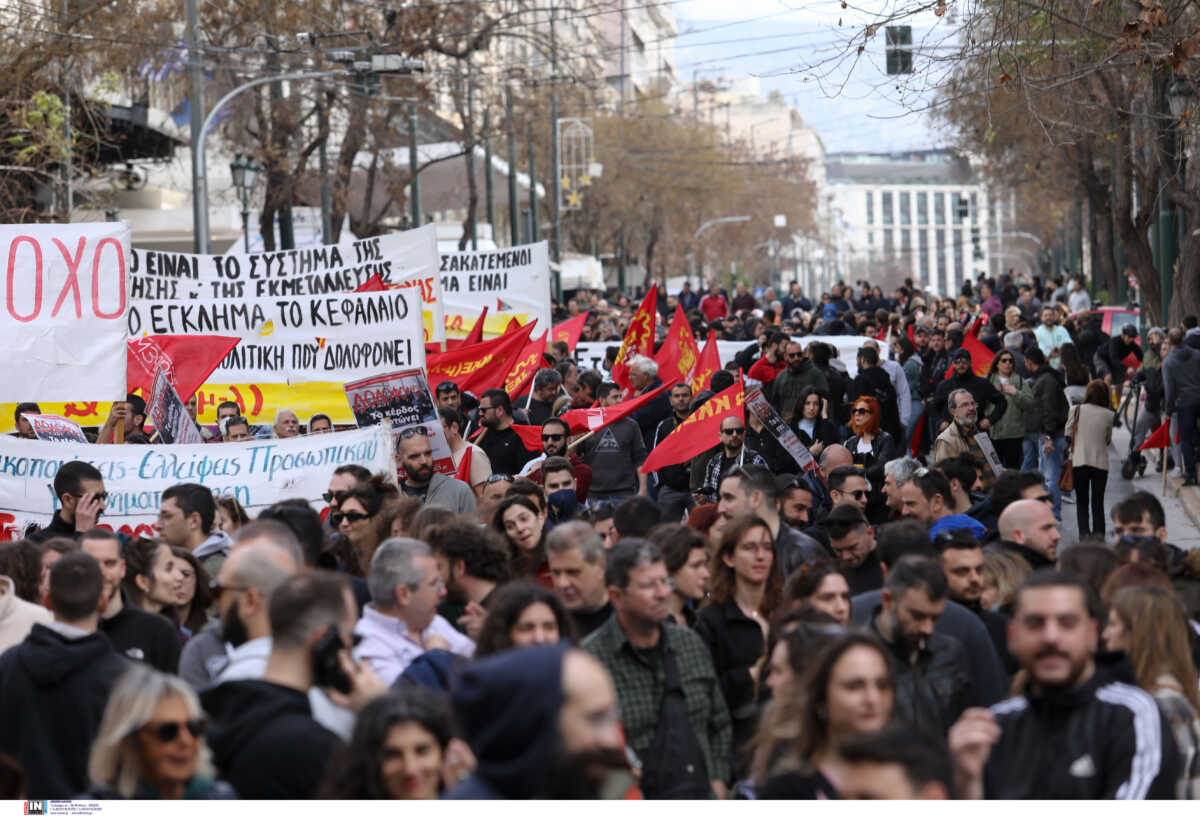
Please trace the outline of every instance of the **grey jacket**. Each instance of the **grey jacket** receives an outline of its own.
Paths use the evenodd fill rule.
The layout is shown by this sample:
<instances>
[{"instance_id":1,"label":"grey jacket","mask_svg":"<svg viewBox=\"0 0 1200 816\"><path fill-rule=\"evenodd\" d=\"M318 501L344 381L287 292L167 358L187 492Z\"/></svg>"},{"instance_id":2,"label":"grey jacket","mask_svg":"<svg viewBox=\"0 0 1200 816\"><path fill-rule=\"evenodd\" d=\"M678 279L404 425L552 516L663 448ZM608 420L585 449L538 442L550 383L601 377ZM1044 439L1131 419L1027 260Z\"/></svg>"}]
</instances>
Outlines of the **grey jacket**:
<instances>
[{"instance_id":1,"label":"grey jacket","mask_svg":"<svg viewBox=\"0 0 1200 816\"><path fill-rule=\"evenodd\" d=\"M445 506L453 510L456 514L474 516L476 512L476 500L474 492L470 486L456 478L435 472L431 479L424 503L428 505L435 504Z\"/></svg>"},{"instance_id":2,"label":"grey jacket","mask_svg":"<svg viewBox=\"0 0 1200 816\"><path fill-rule=\"evenodd\" d=\"M1187 405L1193 405L1200 402L1200 353L1195 346L1200 346L1200 335L1194 339L1189 334L1184 345L1172 351L1163 362L1162 367L1165 395L1165 408L1168 413L1173 413L1180 403Z\"/></svg>"}]
</instances>

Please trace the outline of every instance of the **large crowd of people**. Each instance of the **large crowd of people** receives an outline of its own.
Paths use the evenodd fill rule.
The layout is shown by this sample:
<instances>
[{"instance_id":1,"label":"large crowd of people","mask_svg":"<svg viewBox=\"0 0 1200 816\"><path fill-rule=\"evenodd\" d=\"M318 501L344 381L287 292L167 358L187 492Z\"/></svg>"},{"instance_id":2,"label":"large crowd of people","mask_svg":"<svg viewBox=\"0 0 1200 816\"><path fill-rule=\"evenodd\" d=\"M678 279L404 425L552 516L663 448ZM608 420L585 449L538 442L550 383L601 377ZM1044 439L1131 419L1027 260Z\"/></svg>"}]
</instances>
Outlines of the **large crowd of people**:
<instances>
[{"instance_id":1,"label":"large crowd of people","mask_svg":"<svg viewBox=\"0 0 1200 816\"><path fill-rule=\"evenodd\" d=\"M570 408L618 405L664 385L653 358L630 359L626 384L610 374L638 301L580 291L555 310L559 318L589 313L582 340L613 343L601 371L581 367L565 343L553 343L527 394L469 393L447 380L433 390L438 412L459 476L437 472L425 427L396 434L398 476L348 464L330 472L322 500L298 496L253 512L199 484L177 484L161 493L154 536L129 536L106 525L103 474L82 460L62 465L50 486L58 500L52 521L0 546L0 798L401 799L1200 798L1200 553L1174 547L1161 503L1147 491L1105 503L1113 424L1124 393L1141 399L1137 441L1173 417L1180 439L1159 462L1195 485L1200 385L1200 332L1192 315L1179 326L1106 335L1081 280L1024 281L1005 275L941 299L915 289L840 285L812 300L799 291L682 290L660 300L656 345L679 305L696 335L746 343L701 389L679 382L629 416L580 435L560 416ZM753 411L727 414L702 454L644 474L641 464L693 414L740 378L754 382L817 464L806 469ZM231 401L201 433L214 443L339 431L330 417L280 409L272 426L254 427ZM130 394L93 438L151 445L143 401ZM860 336L853 371L840 358L836 336ZM1065 538L1059 521L1073 501L1080 534ZM29 402L18 407L16 436L35 437L22 413L39 411ZM540 446L512 426L540 427Z\"/></svg>"}]
</instances>

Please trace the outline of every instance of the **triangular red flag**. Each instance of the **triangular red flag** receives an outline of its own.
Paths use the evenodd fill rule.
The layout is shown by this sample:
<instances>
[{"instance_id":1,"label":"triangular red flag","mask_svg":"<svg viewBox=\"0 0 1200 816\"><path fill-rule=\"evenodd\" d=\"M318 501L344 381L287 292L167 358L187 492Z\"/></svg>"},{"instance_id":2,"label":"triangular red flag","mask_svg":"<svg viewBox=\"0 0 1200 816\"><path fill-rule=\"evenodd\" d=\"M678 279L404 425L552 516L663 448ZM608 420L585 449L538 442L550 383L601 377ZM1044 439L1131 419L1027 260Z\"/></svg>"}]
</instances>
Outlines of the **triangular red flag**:
<instances>
[{"instance_id":1,"label":"triangular red flag","mask_svg":"<svg viewBox=\"0 0 1200 816\"><path fill-rule=\"evenodd\" d=\"M715 331L710 331L705 346L700 352L699 359L690 377L690 384L694 395L707 388L713 374L722 369Z\"/></svg>"},{"instance_id":2,"label":"triangular red flag","mask_svg":"<svg viewBox=\"0 0 1200 816\"><path fill-rule=\"evenodd\" d=\"M455 473L455 477L469 486L471 485L470 478L470 473L472 464L473 450L472 446L467 446L462 458Z\"/></svg>"},{"instance_id":3,"label":"triangular red flag","mask_svg":"<svg viewBox=\"0 0 1200 816\"><path fill-rule=\"evenodd\" d=\"M460 346L467 346L476 343L482 342L483 338L484 323L488 312L488 306L485 305L479 317L466 337L461 341Z\"/></svg>"},{"instance_id":4,"label":"triangular red flag","mask_svg":"<svg viewBox=\"0 0 1200 816\"><path fill-rule=\"evenodd\" d=\"M922 408L921 413L916 424L913 434L910 446L910 453L915 458L919 457L925 432L924 408Z\"/></svg>"},{"instance_id":5,"label":"triangular red flag","mask_svg":"<svg viewBox=\"0 0 1200 816\"><path fill-rule=\"evenodd\" d=\"M147 396L152 391L155 373L161 369L184 403L188 401L234 347L240 342L240 338L214 335L167 335L163 334L130 339L127 344L127 389L141 388Z\"/></svg>"},{"instance_id":6,"label":"triangular red flag","mask_svg":"<svg viewBox=\"0 0 1200 816\"><path fill-rule=\"evenodd\" d=\"M574 351L579 341L589 313L585 312L553 326L551 342L566 342L570 351Z\"/></svg>"},{"instance_id":7,"label":"triangular red flag","mask_svg":"<svg viewBox=\"0 0 1200 816\"><path fill-rule=\"evenodd\" d=\"M1141 361L1136 358L1135 353L1131 352L1122 360L1122 364L1131 369L1136 369L1141 365Z\"/></svg>"},{"instance_id":8,"label":"triangular red flag","mask_svg":"<svg viewBox=\"0 0 1200 816\"><path fill-rule=\"evenodd\" d=\"M719 439L720 424L725 417L734 416L744 418L744 395L742 379L739 373L738 380L728 388L710 398L652 450L640 469L641 473L649 473L665 467L687 461L700 453L713 447Z\"/></svg>"},{"instance_id":9,"label":"triangular red flag","mask_svg":"<svg viewBox=\"0 0 1200 816\"><path fill-rule=\"evenodd\" d=\"M504 334L508 334L517 331L521 328L521 324L518 318L514 317L509 321L504 331Z\"/></svg>"},{"instance_id":10,"label":"triangular red flag","mask_svg":"<svg viewBox=\"0 0 1200 816\"><path fill-rule=\"evenodd\" d=\"M543 332L541 337L528 343L522 351L515 358L506 376L503 388L512 398L524 393L528 388L533 377L538 370L549 367L544 357L548 332Z\"/></svg>"},{"instance_id":11,"label":"triangular red flag","mask_svg":"<svg viewBox=\"0 0 1200 816\"><path fill-rule=\"evenodd\" d=\"M569 410L560 417L569 424L572 434L598 430L636 412L680 380L676 377L661 386L634 399L625 401L613 406Z\"/></svg>"},{"instance_id":12,"label":"triangular red flag","mask_svg":"<svg viewBox=\"0 0 1200 816\"><path fill-rule=\"evenodd\" d=\"M528 343L535 324L531 323L516 332L474 345L439 354L427 354L426 365L429 387L434 390L442 381L454 381L460 390L480 394L490 388L499 388L503 386L507 375L515 360Z\"/></svg>"},{"instance_id":13,"label":"triangular red flag","mask_svg":"<svg viewBox=\"0 0 1200 816\"><path fill-rule=\"evenodd\" d=\"M657 282L650 289L630 322L611 371L612 380L628 391L632 390L628 377L628 362L635 354L653 358L655 330L655 317L657 310Z\"/></svg>"},{"instance_id":14,"label":"triangular red flag","mask_svg":"<svg viewBox=\"0 0 1200 816\"><path fill-rule=\"evenodd\" d=\"M673 318L664 341L654 359L658 367L659 376L665 381L669 378L687 380L698 363L700 351L686 317L681 306L677 305Z\"/></svg>"},{"instance_id":15,"label":"triangular red flag","mask_svg":"<svg viewBox=\"0 0 1200 816\"><path fill-rule=\"evenodd\" d=\"M543 451L541 438L542 426L534 425L522 425L514 423L509 427L518 435L526 449L532 452L539 453Z\"/></svg>"},{"instance_id":16,"label":"triangular red flag","mask_svg":"<svg viewBox=\"0 0 1200 816\"><path fill-rule=\"evenodd\" d=\"M1139 451L1164 448L1169 446L1169 421L1164 421L1159 426L1138 448Z\"/></svg>"},{"instance_id":17,"label":"triangular red flag","mask_svg":"<svg viewBox=\"0 0 1200 816\"><path fill-rule=\"evenodd\" d=\"M387 287L378 273L374 273L362 284L355 288L353 292L357 293L368 292L385 291Z\"/></svg>"}]
</instances>

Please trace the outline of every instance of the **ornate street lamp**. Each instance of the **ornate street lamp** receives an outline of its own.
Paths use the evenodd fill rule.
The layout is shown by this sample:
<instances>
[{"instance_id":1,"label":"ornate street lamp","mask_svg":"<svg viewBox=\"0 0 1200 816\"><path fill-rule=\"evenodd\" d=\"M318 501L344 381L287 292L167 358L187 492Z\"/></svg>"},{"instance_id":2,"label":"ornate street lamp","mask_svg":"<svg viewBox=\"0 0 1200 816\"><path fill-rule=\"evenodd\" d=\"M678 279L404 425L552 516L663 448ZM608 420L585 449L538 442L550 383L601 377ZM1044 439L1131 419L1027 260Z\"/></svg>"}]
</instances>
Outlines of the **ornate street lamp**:
<instances>
[{"instance_id":1,"label":"ornate street lamp","mask_svg":"<svg viewBox=\"0 0 1200 816\"><path fill-rule=\"evenodd\" d=\"M262 169L250 156L238 153L230 166L234 186L238 189L240 195L242 207L241 212L243 227L245 252L249 254L249 218L250 214L249 199L252 190L257 186L258 178Z\"/></svg>"}]
</instances>

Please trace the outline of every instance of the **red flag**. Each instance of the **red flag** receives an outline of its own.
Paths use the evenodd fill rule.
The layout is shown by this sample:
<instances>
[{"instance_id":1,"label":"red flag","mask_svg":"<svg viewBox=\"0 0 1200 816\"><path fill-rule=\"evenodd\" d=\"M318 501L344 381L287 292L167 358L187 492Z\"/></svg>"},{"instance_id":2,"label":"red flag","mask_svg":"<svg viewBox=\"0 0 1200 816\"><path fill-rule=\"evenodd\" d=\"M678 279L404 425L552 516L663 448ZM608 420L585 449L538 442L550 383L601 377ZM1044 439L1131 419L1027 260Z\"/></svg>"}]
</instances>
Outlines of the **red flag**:
<instances>
[{"instance_id":1,"label":"red flag","mask_svg":"<svg viewBox=\"0 0 1200 816\"><path fill-rule=\"evenodd\" d=\"M1130 369L1137 369L1141 364L1141 360L1140 362L1132 351L1122 360L1123 365Z\"/></svg>"},{"instance_id":2,"label":"red flag","mask_svg":"<svg viewBox=\"0 0 1200 816\"><path fill-rule=\"evenodd\" d=\"M517 331L521 328L521 324L518 318L512 317L504 330L504 334L508 334Z\"/></svg>"},{"instance_id":3,"label":"red flag","mask_svg":"<svg viewBox=\"0 0 1200 816\"><path fill-rule=\"evenodd\" d=\"M713 374L722 369L715 331L710 331L705 346L699 355L699 359L690 377L690 384L694 395L707 388Z\"/></svg>"},{"instance_id":4,"label":"red flag","mask_svg":"<svg viewBox=\"0 0 1200 816\"><path fill-rule=\"evenodd\" d=\"M915 345L916 344L914 332L914 324L910 323L908 326L906 331L908 339Z\"/></svg>"},{"instance_id":5,"label":"red flag","mask_svg":"<svg viewBox=\"0 0 1200 816\"><path fill-rule=\"evenodd\" d=\"M455 473L456 478L471 486L470 477L470 473L472 464L473 450L472 446L467 446L463 456Z\"/></svg>"},{"instance_id":6,"label":"red flag","mask_svg":"<svg viewBox=\"0 0 1200 816\"><path fill-rule=\"evenodd\" d=\"M509 426L519 437L524 447L531 452L542 453L543 451L541 440L541 426L535 425L525 425L513 423ZM471 435L470 441L473 441L481 436L481 435L487 428L481 427Z\"/></svg>"},{"instance_id":7,"label":"red flag","mask_svg":"<svg viewBox=\"0 0 1200 816\"><path fill-rule=\"evenodd\" d=\"M910 446L910 452L914 459L919 457L925 431L924 409L923 407L914 430Z\"/></svg>"},{"instance_id":8,"label":"red flag","mask_svg":"<svg viewBox=\"0 0 1200 816\"><path fill-rule=\"evenodd\" d=\"M155 374L161 368L183 402L189 400L232 349L240 342L240 338L214 335L150 335L129 340L127 344L127 388L132 391L135 387L150 395Z\"/></svg>"},{"instance_id":9,"label":"red flag","mask_svg":"<svg viewBox=\"0 0 1200 816\"><path fill-rule=\"evenodd\" d=\"M503 388L512 399L527 390L533 377L538 370L549 367L544 356L548 332L543 332L541 337L528 343L514 360L506 376Z\"/></svg>"},{"instance_id":10,"label":"red flag","mask_svg":"<svg viewBox=\"0 0 1200 816\"><path fill-rule=\"evenodd\" d=\"M968 331L967 334L977 338L986 322L987 318L986 314L981 313L973 322Z\"/></svg>"},{"instance_id":11,"label":"red flag","mask_svg":"<svg viewBox=\"0 0 1200 816\"><path fill-rule=\"evenodd\" d=\"M654 283L631 320L611 371L613 381L628 391L631 387L628 377L628 362L635 354L653 358L655 327L655 317L657 310L657 283Z\"/></svg>"},{"instance_id":12,"label":"red flag","mask_svg":"<svg viewBox=\"0 0 1200 816\"><path fill-rule=\"evenodd\" d=\"M640 469L641 473L649 473L668 466L684 462L710 448L719 440L720 423L728 416L744 417L744 392L740 374L738 380L730 387L715 395L707 401L652 450Z\"/></svg>"},{"instance_id":13,"label":"red flag","mask_svg":"<svg viewBox=\"0 0 1200 816\"><path fill-rule=\"evenodd\" d=\"M362 284L352 291L356 293L368 292L385 291L387 288L381 277L378 273L374 273Z\"/></svg>"},{"instance_id":14,"label":"red flag","mask_svg":"<svg viewBox=\"0 0 1200 816\"><path fill-rule=\"evenodd\" d=\"M1142 444L1138 449L1140 451L1152 449L1159 449L1168 447L1169 443L1169 421L1164 421L1160 425ZM1175 443L1178 444L1179 440L1179 434L1177 429Z\"/></svg>"},{"instance_id":15,"label":"red flag","mask_svg":"<svg viewBox=\"0 0 1200 816\"><path fill-rule=\"evenodd\" d=\"M528 343L535 324L531 323L516 332L474 345L439 354L427 354L426 367L430 389L436 389L437 385L448 380L456 383L461 390L481 394L485 389L502 387L508 373L520 353Z\"/></svg>"},{"instance_id":16,"label":"red flag","mask_svg":"<svg viewBox=\"0 0 1200 816\"><path fill-rule=\"evenodd\" d=\"M483 338L483 330L484 324L488 311L488 306L485 305L481 314L466 337L458 344L461 346L468 346L473 344L482 342Z\"/></svg>"},{"instance_id":17,"label":"red flag","mask_svg":"<svg viewBox=\"0 0 1200 816\"><path fill-rule=\"evenodd\" d=\"M569 348L573 353L578 343L589 313L584 313L555 325L552 330L552 342L566 342Z\"/></svg>"},{"instance_id":18,"label":"red flag","mask_svg":"<svg viewBox=\"0 0 1200 816\"><path fill-rule=\"evenodd\" d=\"M965 349L971 354L972 368L975 374L979 376L986 376L990 367L993 358L995 354L972 334L968 333L964 335L961 348ZM954 374L954 367L950 365L944 378L949 380Z\"/></svg>"},{"instance_id":19,"label":"red flag","mask_svg":"<svg viewBox=\"0 0 1200 816\"><path fill-rule=\"evenodd\" d=\"M659 375L663 380L672 379L687 380L696 366L700 355L699 348L681 306L678 305L664 341L654 359L658 367Z\"/></svg>"},{"instance_id":20,"label":"red flag","mask_svg":"<svg viewBox=\"0 0 1200 816\"><path fill-rule=\"evenodd\" d=\"M677 382L680 378L676 377L663 385L636 398L619 403L615 406L580 409L574 409L563 414L561 418L569 424L572 434L598 430L608 425L634 413L650 402Z\"/></svg>"}]
</instances>

